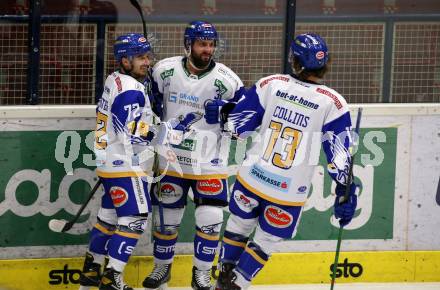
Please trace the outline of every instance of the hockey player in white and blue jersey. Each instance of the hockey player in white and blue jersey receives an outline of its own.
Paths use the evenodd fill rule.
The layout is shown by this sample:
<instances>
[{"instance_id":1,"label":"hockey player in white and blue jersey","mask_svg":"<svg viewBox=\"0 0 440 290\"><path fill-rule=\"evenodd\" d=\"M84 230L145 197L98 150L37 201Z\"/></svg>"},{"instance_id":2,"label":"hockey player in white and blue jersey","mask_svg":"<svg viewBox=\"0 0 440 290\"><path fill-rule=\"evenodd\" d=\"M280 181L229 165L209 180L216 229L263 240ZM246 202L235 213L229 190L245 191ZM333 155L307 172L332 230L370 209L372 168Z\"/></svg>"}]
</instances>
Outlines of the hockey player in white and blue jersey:
<instances>
[{"instance_id":1,"label":"hockey player in white and blue jersey","mask_svg":"<svg viewBox=\"0 0 440 290\"><path fill-rule=\"evenodd\" d=\"M245 98L239 102L228 117L236 136L245 137L258 129L243 164L239 169L229 205L230 214L222 242L222 249L220 255L220 273L216 289L246 289L257 274L268 260L278 242L294 236L310 188L312 176L318 159L321 145L321 137L324 136L322 145L328 161L328 172L336 183L336 196L344 195L349 171L351 138L349 134L351 125L350 115L345 99L335 91L319 82L327 71L328 51L324 40L315 34L303 34L296 37L291 46L291 57L293 64L294 75L273 75L259 80L246 94ZM343 227L350 222L355 211L357 200L355 193L356 186L351 183L349 199L346 203L339 204L339 198L335 202L335 215ZM249 242L249 237L255 228L254 238Z\"/></svg>"},{"instance_id":2,"label":"hockey player in white and blue jersey","mask_svg":"<svg viewBox=\"0 0 440 290\"><path fill-rule=\"evenodd\" d=\"M161 151L160 168L164 176L159 189L162 201L165 232L161 232L158 223L160 219L155 216L154 247L154 269L144 281L143 286L148 289L158 289L170 280L170 271L173 260L175 246L178 236L178 228L181 222L187 201L188 192L191 188L194 195L196 232L194 240L194 264L192 272L192 288L204 290L211 289L210 278L210 270L216 253L223 216L222 207L227 206L227 179L228 175L227 164L229 145L221 146L221 142L229 138L222 138L221 129L217 121L211 124L211 120L218 118L218 110L203 118L204 106L208 101L223 105L238 100L245 91L242 82L233 71L221 63L215 62L213 58L218 40L217 32L212 24L202 21L193 21L185 29L184 38L185 56L177 56L161 60L153 67L153 89L159 102L164 105L157 110L162 112L161 118L165 121L175 118L181 119L190 116L200 116L192 121L191 132L186 133L186 138L179 146L174 146L172 152L165 148ZM157 197L153 196L153 205L158 203Z\"/></svg>"},{"instance_id":3,"label":"hockey player in white and blue jersey","mask_svg":"<svg viewBox=\"0 0 440 290\"><path fill-rule=\"evenodd\" d=\"M147 91L149 70L153 59L150 45L142 34L128 34L118 37L114 45L114 54L117 61L120 65L120 69L109 75L106 80L103 94L98 103L94 146L97 164L97 175L101 179L104 189L101 206L97 216L97 222L90 233L90 241L83 268L80 278L81 289L89 289L89 287L98 287L103 290L128 290L133 289L125 284L121 274L137 243L138 239L145 229L148 214L151 210L151 205L146 176L151 174L154 153L150 142L164 143L159 138L158 130L153 126L155 117L152 111ZM105 270L101 269L106 255L109 261Z\"/></svg>"}]
</instances>

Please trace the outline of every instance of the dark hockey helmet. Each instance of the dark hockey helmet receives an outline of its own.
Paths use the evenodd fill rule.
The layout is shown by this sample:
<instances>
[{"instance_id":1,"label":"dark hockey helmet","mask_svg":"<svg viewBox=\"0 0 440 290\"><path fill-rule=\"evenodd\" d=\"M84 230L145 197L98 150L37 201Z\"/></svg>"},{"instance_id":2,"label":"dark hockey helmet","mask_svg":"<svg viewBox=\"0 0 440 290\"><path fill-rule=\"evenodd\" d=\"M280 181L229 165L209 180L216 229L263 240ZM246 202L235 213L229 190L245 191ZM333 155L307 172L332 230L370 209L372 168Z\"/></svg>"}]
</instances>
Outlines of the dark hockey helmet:
<instances>
[{"instance_id":1,"label":"dark hockey helmet","mask_svg":"<svg viewBox=\"0 0 440 290\"><path fill-rule=\"evenodd\" d=\"M127 57L140 55L151 52L151 45L147 40L142 34L134 33L130 33L128 34L122 35L117 38L114 45L114 54L116 61L120 62L123 57Z\"/></svg>"},{"instance_id":2,"label":"dark hockey helmet","mask_svg":"<svg viewBox=\"0 0 440 290\"><path fill-rule=\"evenodd\" d=\"M312 33L305 33L297 36L292 43L290 49L293 56L297 58L303 68L307 70L316 70L321 68L325 66L328 61L329 57L327 46L323 38L316 34Z\"/></svg>"},{"instance_id":3,"label":"dark hockey helmet","mask_svg":"<svg viewBox=\"0 0 440 290\"><path fill-rule=\"evenodd\" d=\"M194 41L198 39L205 40L214 40L214 45L216 45L218 40L218 35L216 30L214 26L210 23L203 21L194 21L189 23L185 30L184 35L184 44L185 50L189 50Z\"/></svg>"}]
</instances>

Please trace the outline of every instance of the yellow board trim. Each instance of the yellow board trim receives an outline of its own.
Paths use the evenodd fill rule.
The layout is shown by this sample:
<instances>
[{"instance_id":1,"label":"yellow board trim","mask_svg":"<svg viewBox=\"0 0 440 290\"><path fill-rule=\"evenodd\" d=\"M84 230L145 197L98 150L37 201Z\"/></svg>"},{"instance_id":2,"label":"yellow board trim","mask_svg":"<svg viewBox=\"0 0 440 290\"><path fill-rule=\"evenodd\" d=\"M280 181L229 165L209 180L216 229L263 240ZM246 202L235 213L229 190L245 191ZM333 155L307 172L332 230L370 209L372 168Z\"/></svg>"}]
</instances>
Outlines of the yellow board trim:
<instances>
[{"instance_id":1,"label":"yellow board trim","mask_svg":"<svg viewBox=\"0 0 440 290\"><path fill-rule=\"evenodd\" d=\"M164 174L170 176L181 178L197 180L214 179L224 179L228 178L228 175L226 174L216 174L200 175L190 174L182 173L182 174L177 172L168 170L169 171L161 171L161 174Z\"/></svg>"},{"instance_id":2,"label":"yellow board trim","mask_svg":"<svg viewBox=\"0 0 440 290\"><path fill-rule=\"evenodd\" d=\"M96 170L96 172L99 177L108 178L114 178L133 177L139 177L146 176L148 175L144 172L140 171L134 172L136 171L117 172L105 172L98 170Z\"/></svg>"},{"instance_id":3,"label":"yellow board trim","mask_svg":"<svg viewBox=\"0 0 440 290\"><path fill-rule=\"evenodd\" d=\"M254 188L245 181L244 180L241 176L237 174L236 178L246 189L259 196L266 200L282 205L293 206L304 206L305 202L292 202L281 200L274 198L268 196L264 194L258 190Z\"/></svg>"},{"instance_id":4,"label":"yellow board trim","mask_svg":"<svg viewBox=\"0 0 440 290\"><path fill-rule=\"evenodd\" d=\"M216 236L206 234L202 232L198 231L196 231L196 235L200 236L200 237L205 239L207 240L214 241L218 241L220 237L219 235L214 235Z\"/></svg>"},{"instance_id":5,"label":"yellow board trim","mask_svg":"<svg viewBox=\"0 0 440 290\"><path fill-rule=\"evenodd\" d=\"M222 242L235 246L239 247L244 248L246 247L246 243L235 241L225 237L223 237Z\"/></svg>"},{"instance_id":6,"label":"yellow board trim","mask_svg":"<svg viewBox=\"0 0 440 290\"><path fill-rule=\"evenodd\" d=\"M171 240L176 239L178 235L177 233L170 235L165 235L155 231L154 233L153 231L153 236L159 239L166 240Z\"/></svg>"},{"instance_id":7,"label":"yellow board trim","mask_svg":"<svg viewBox=\"0 0 440 290\"><path fill-rule=\"evenodd\" d=\"M360 264L364 270L359 277L343 277L336 278L336 283L401 282L440 282L440 251L399 251L361 252L340 252L339 262L343 264L346 258L349 264ZM0 288L5 288L9 290L19 290L28 289L32 284L32 289L41 290L78 290L78 285L71 282L55 284L50 284L51 279L49 273L55 270L59 273L52 272L52 276L56 275L62 279L64 271L81 271L85 257L76 258L40 259L24 259L0 260ZM309 252L307 253L274 253L252 283L256 285L261 284L329 284L331 280L330 275L330 267L334 259L334 252ZM130 285L137 288L141 288L143 279L153 269L153 256L132 256L124 271L124 280ZM189 287L192 277L186 273L191 269L193 261L193 255L175 255L172 270L172 280L167 284L171 287Z\"/></svg>"}]
</instances>

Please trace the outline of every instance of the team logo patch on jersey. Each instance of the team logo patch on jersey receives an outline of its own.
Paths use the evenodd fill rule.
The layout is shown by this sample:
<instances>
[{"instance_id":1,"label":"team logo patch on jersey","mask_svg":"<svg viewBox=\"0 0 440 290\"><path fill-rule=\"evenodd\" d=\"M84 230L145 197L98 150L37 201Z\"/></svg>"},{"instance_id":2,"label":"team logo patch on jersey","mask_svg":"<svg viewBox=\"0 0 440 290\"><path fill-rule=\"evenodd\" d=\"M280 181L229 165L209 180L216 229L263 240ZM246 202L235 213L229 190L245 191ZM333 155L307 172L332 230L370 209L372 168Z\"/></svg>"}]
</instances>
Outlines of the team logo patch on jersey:
<instances>
[{"instance_id":1,"label":"team logo patch on jersey","mask_svg":"<svg viewBox=\"0 0 440 290\"><path fill-rule=\"evenodd\" d=\"M198 191L202 194L209 195L215 195L220 194L223 190L223 184L221 180L217 179L210 179L208 180L201 180L197 181L196 187Z\"/></svg>"},{"instance_id":2,"label":"team logo patch on jersey","mask_svg":"<svg viewBox=\"0 0 440 290\"><path fill-rule=\"evenodd\" d=\"M267 222L272 226L278 228L286 228L292 224L293 220L293 218L291 214L280 208L273 205L267 206L264 212L264 217Z\"/></svg>"},{"instance_id":3,"label":"team logo patch on jersey","mask_svg":"<svg viewBox=\"0 0 440 290\"><path fill-rule=\"evenodd\" d=\"M118 167L123 165L124 161L122 160L114 160L112 163L114 167Z\"/></svg>"},{"instance_id":4,"label":"team logo patch on jersey","mask_svg":"<svg viewBox=\"0 0 440 290\"><path fill-rule=\"evenodd\" d=\"M112 200L115 207L120 207L124 205L128 200L128 194L126 190L124 188L115 186L110 188L110 195Z\"/></svg>"},{"instance_id":5,"label":"team logo patch on jersey","mask_svg":"<svg viewBox=\"0 0 440 290\"><path fill-rule=\"evenodd\" d=\"M215 79L214 86L217 88L216 93L217 91L217 96L221 99L222 96L227 92L227 88L226 87L223 83L223 82L217 79Z\"/></svg>"},{"instance_id":6,"label":"team logo patch on jersey","mask_svg":"<svg viewBox=\"0 0 440 290\"><path fill-rule=\"evenodd\" d=\"M298 192L301 193L305 193L307 189L307 186L301 186L298 188Z\"/></svg>"},{"instance_id":7,"label":"team logo patch on jersey","mask_svg":"<svg viewBox=\"0 0 440 290\"><path fill-rule=\"evenodd\" d=\"M216 159L212 159L210 162L212 166L219 166L224 165L224 161L223 160L219 158L215 158Z\"/></svg>"},{"instance_id":8,"label":"team logo patch on jersey","mask_svg":"<svg viewBox=\"0 0 440 290\"><path fill-rule=\"evenodd\" d=\"M183 193L183 189L179 185L172 183L163 183L160 188L160 192L161 192L163 198L162 202L168 204L174 203L178 201L181 197Z\"/></svg>"},{"instance_id":9,"label":"team logo patch on jersey","mask_svg":"<svg viewBox=\"0 0 440 290\"><path fill-rule=\"evenodd\" d=\"M140 232L142 233L144 228L145 228L147 221L147 219L142 219L135 221L128 224L128 226L131 230L136 232Z\"/></svg>"},{"instance_id":10,"label":"team logo patch on jersey","mask_svg":"<svg viewBox=\"0 0 440 290\"><path fill-rule=\"evenodd\" d=\"M258 206L258 201L254 199L244 195L244 193L239 190L235 190L233 193L233 196L236 203L241 210L247 213L250 213L254 208Z\"/></svg>"}]
</instances>

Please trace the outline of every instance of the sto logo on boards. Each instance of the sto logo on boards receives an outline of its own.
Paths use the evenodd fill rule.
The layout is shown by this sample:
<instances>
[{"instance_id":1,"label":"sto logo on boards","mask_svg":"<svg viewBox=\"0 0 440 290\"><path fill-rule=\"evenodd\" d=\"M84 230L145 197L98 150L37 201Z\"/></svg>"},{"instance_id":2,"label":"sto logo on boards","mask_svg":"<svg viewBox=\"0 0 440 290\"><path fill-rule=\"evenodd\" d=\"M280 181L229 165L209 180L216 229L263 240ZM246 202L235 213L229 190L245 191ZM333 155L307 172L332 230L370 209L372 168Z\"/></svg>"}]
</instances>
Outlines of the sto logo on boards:
<instances>
[{"instance_id":1,"label":"sto logo on boards","mask_svg":"<svg viewBox=\"0 0 440 290\"><path fill-rule=\"evenodd\" d=\"M81 270L77 269L70 269L68 268L68 264L65 264L63 268L64 269L55 270L55 269L50 271L49 274L49 284L53 285L70 284L79 284L79 279L81 272Z\"/></svg>"},{"instance_id":2,"label":"sto logo on boards","mask_svg":"<svg viewBox=\"0 0 440 290\"><path fill-rule=\"evenodd\" d=\"M357 263L350 263L348 262L348 258L345 258L343 263L339 263L337 264L336 273L336 278L339 278L343 276L345 278L352 277L356 278L361 276L363 272L363 268L361 264ZM330 277L332 277L332 272L334 264L330 264Z\"/></svg>"}]
</instances>

